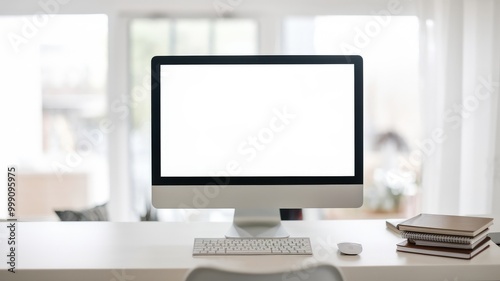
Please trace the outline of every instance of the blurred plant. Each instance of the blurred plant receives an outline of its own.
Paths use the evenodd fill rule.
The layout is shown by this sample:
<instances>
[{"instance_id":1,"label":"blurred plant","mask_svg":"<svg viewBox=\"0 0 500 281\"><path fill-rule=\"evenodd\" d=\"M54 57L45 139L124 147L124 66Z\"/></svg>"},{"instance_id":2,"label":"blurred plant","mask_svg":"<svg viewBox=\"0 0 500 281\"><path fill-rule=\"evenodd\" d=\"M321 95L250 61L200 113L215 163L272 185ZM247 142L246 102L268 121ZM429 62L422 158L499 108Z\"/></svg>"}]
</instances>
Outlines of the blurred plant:
<instances>
[{"instance_id":1,"label":"blurred plant","mask_svg":"<svg viewBox=\"0 0 500 281\"><path fill-rule=\"evenodd\" d=\"M399 212L402 199L405 195L415 195L417 187L417 171L410 171L401 169L401 165L399 165L399 161L403 155L408 154L409 148L405 140L397 133L391 131L380 134L376 138L373 146L373 150L378 156L378 162L371 175L371 184L366 191L366 203L368 208L374 211L385 212Z\"/></svg>"}]
</instances>

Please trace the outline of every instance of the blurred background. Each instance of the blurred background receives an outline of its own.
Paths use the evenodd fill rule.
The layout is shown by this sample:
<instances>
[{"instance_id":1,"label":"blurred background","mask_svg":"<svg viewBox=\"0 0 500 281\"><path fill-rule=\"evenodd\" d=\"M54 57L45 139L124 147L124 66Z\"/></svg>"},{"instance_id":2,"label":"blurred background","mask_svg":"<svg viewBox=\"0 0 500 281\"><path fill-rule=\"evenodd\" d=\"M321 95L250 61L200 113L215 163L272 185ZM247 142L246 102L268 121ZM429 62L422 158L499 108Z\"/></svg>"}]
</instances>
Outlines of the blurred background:
<instances>
[{"instance_id":1,"label":"blurred background","mask_svg":"<svg viewBox=\"0 0 500 281\"><path fill-rule=\"evenodd\" d=\"M494 203L500 196L500 126L498 121L500 68L500 4L495 1L435 1L375 0L335 1L191 0L105 1L21 0L0 3L0 81L1 167L16 166L18 171L17 216L24 220L60 220L55 210L86 211L101 207L106 210L105 220L122 221L155 220L184 221L207 220L217 221L232 220L232 210L155 210L150 203L151 174L150 139L150 59L156 55L190 55L213 54L249 55L260 54L358 54L364 57L365 138L364 205L358 209L336 209L304 210L304 219L403 218L425 211L455 214L500 214L500 208ZM0 192L0 218L7 218L6 192Z\"/></svg>"}]
</instances>

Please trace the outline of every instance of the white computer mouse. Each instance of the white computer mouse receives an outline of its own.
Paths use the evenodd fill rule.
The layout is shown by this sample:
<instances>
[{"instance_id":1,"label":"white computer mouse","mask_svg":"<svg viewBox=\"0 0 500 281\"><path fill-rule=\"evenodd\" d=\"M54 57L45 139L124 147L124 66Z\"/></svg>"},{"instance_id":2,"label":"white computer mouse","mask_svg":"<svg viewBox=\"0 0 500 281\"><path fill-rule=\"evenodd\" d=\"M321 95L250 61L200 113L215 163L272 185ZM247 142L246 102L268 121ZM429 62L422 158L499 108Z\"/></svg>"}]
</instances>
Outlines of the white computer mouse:
<instances>
[{"instance_id":1,"label":"white computer mouse","mask_svg":"<svg viewBox=\"0 0 500 281\"><path fill-rule=\"evenodd\" d=\"M343 242L337 244L339 250L342 254L351 255L356 255L361 253L362 251L362 245L358 243L348 242Z\"/></svg>"}]
</instances>

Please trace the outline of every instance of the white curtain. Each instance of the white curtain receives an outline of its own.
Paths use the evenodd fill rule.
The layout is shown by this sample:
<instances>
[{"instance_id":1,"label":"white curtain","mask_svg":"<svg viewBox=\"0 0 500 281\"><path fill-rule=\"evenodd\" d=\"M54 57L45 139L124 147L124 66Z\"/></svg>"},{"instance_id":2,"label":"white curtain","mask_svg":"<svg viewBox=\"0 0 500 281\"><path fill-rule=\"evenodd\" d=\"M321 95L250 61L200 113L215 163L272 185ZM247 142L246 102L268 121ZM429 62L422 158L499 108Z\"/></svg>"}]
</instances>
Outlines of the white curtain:
<instances>
[{"instance_id":1,"label":"white curtain","mask_svg":"<svg viewBox=\"0 0 500 281\"><path fill-rule=\"evenodd\" d=\"M423 161L422 176L422 211L427 212L455 214L493 214L500 218L500 46L500 1L487 0L471 1L464 0L430 1L423 1L418 2L420 26L421 73L422 81L421 88L424 123L423 137L419 146Z\"/></svg>"}]
</instances>

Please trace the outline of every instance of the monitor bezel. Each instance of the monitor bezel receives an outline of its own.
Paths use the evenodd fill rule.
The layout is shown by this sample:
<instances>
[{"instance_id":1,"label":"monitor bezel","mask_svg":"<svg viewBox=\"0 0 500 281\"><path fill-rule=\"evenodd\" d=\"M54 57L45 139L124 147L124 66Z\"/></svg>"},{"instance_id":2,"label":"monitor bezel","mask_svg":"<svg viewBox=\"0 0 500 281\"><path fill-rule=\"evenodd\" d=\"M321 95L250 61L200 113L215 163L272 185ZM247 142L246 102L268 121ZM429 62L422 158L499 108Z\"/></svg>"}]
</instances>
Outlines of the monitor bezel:
<instances>
[{"instance_id":1,"label":"monitor bezel","mask_svg":"<svg viewBox=\"0 0 500 281\"><path fill-rule=\"evenodd\" d=\"M254 56L154 56L151 61L151 111L152 179L152 186L192 186L215 185L233 185L237 186L256 185L265 185L269 186L280 185L359 185L363 183L363 61L361 56L353 55L346 56L328 55L256 55ZM354 176L232 176L210 177L161 177L161 110L160 101L161 97L160 80L160 65L202 65L204 64L238 65L251 64L352 64L354 68L354 164Z\"/></svg>"}]
</instances>

